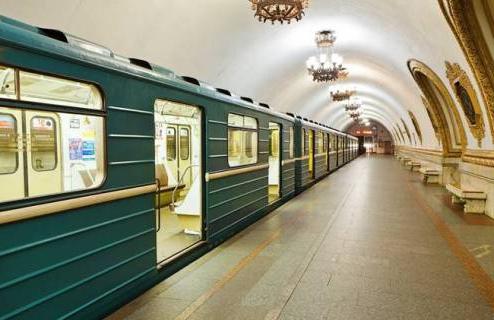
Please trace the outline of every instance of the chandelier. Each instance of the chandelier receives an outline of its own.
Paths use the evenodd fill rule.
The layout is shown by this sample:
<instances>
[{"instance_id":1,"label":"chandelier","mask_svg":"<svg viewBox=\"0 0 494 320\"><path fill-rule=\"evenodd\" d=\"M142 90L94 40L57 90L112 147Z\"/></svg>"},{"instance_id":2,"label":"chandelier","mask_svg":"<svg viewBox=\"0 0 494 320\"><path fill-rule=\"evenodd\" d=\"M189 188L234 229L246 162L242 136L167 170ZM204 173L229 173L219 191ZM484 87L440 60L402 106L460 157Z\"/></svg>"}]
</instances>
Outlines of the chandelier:
<instances>
[{"instance_id":1,"label":"chandelier","mask_svg":"<svg viewBox=\"0 0 494 320\"><path fill-rule=\"evenodd\" d=\"M310 0L249 0L252 4L252 8L255 12L255 17L257 17L259 21L263 22L270 21L273 25L277 20L282 24L286 21L289 25L292 19L294 19L297 21L301 20L304 15L305 15L304 11L308 6Z\"/></svg>"},{"instance_id":2,"label":"chandelier","mask_svg":"<svg viewBox=\"0 0 494 320\"><path fill-rule=\"evenodd\" d=\"M345 107L345 110L348 112L359 110L361 108L362 104L361 100L357 98L350 100Z\"/></svg>"},{"instance_id":3,"label":"chandelier","mask_svg":"<svg viewBox=\"0 0 494 320\"><path fill-rule=\"evenodd\" d=\"M311 56L306 62L307 69L309 73L313 78L313 81L318 82L328 82L335 81L341 78L345 78L348 74L345 67L342 66L343 58L339 55L331 52L336 38L333 31L329 30L324 30L316 33L315 39L318 50L318 56Z\"/></svg>"},{"instance_id":4,"label":"chandelier","mask_svg":"<svg viewBox=\"0 0 494 320\"><path fill-rule=\"evenodd\" d=\"M330 92L332 100L335 102L343 101L345 100L349 100L353 94L357 91L353 90L348 90L340 91L338 88L336 91L332 91Z\"/></svg>"}]
</instances>

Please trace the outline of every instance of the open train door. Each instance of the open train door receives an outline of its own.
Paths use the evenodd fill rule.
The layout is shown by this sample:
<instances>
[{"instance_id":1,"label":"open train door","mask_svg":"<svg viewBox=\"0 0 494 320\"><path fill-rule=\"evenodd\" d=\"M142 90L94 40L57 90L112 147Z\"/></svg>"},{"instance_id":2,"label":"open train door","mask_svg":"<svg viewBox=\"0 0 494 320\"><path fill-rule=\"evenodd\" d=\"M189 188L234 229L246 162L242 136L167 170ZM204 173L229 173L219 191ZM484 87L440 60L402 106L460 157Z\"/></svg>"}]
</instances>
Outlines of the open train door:
<instances>
[{"instance_id":1,"label":"open train door","mask_svg":"<svg viewBox=\"0 0 494 320\"><path fill-rule=\"evenodd\" d=\"M203 228L202 151L202 110L198 107L158 99L155 104L155 177L158 185L156 199L156 223L157 261L160 266L173 257L183 252L203 239Z\"/></svg>"}]
</instances>

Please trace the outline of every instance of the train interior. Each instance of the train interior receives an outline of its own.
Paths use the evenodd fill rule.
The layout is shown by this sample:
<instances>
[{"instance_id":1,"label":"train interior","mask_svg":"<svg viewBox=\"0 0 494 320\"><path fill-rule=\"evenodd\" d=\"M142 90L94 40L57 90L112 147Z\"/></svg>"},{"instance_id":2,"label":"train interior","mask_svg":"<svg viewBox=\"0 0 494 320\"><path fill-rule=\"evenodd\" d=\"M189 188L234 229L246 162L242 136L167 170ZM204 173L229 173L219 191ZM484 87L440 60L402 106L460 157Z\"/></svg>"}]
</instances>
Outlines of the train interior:
<instances>
[{"instance_id":1,"label":"train interior","mask_svg":"<svg viewBox=\"0 0 494 320\"><path fill-rule=\"evenodd\" d=\"M156 200L157 261L161 262L188 248L202 239L202 223L201 142L201 110L197 107L161 100L155 102L155 174L159 189Z\"/></svg>"},{"instance_id":2,"label":"train interior","mask_svg":"<svg viewBox=\"0 0 494 320\"><path fill-rule=\"evenodd\" d=\"M280 136L281 128L279 124L270 122L269 125L269 189L268 198L270 203L275 201L280 198L280 169L281 165L280 148Z\"/></svg>"},{"instance_id":3,"label":"train interior","mask_svg":"<svg viewBox=\"0 0 494 320\"><path fill-rule=\"evenodd\" d=\"M8 108L0 108L0 180L2 185L9 185L0 195L0 201L16 200L24 198L85 189L97 186L103 179L103 146L102 142L103 122L97 117L37 111L24 111Z\"/></svg>"}]
</instances>

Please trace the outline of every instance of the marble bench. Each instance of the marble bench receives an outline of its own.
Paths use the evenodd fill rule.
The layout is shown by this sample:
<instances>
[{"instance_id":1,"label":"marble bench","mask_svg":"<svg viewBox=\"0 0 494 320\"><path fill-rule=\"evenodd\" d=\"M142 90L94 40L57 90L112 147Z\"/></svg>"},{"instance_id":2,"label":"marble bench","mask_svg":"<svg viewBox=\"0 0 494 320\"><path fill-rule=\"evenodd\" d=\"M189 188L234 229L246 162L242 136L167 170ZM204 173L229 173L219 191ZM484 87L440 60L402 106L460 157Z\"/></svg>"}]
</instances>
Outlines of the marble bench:
<instances>
[{"instance_id":1,"label":"marble bench","mask_svg":"<svg viewBox=\"0 0 494 320\"><path fill-rule=\"evenodd\" d=\"M413 171L419 171L421 167L421 163L419 162L411 161L407 163L407 167L410 167L410 170Z\"/></svg>"},{"instance_id":2,"label":"marble bench","mask_svg":"<svg viewBox=\"0 0 494 320\"><path fill-rule=\"evenodd\" d=\"M426 183L433 184L439 183L440 170L439 172L439 170L423 167L422 166L419 170L422 176L422 180Z\"/></svg>"},{"instance_id":3,"label":"marble bench","mask_svg":"<svg viewBox=\"0 0 494 320\"><path fill-rule=\"evenodd\" d=\"M476 190L468 189L467 188L451 184L447 184L446 188L452 195L452 202L457 203L464 204L464 213L474 213L481 214L485 213L485 204L487 196L484 192Z\"/></svg>"},{"instance_id":4,"label":"marble bench","mask_svg":"<svg viewBox=\"0 0 494 320\"><path fill-rule=\"evenodd\" d=\"M407 157L402 157L400 160L402 164L406 166L408 162L412 161L411 158Z\"/></svg>"}]
</instances>

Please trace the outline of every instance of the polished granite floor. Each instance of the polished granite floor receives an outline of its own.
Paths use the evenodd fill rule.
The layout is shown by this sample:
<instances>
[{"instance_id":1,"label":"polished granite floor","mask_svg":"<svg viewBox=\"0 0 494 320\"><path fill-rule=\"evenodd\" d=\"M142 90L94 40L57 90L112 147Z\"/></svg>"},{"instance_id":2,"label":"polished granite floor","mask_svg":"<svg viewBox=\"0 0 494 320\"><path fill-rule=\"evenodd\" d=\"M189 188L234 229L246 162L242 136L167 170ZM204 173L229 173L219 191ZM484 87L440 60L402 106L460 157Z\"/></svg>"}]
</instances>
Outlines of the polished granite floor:
<instances>
[{"instance_id":1,"label":"polished granite floor","mask_svg":"<svg viewBox=\"0 0 494 320\"><path fill-rule=\"evenodd\" d=\"M391 157L373 156L359 158L181 271L113 314L110 319L356 319L494 319L494 255L490 252L494 242L494 222L486 217L463 216L460 208L449 204L448 197L442 187L421 184L418 174L408 171Z\"/></svg>"}]
</instances>

